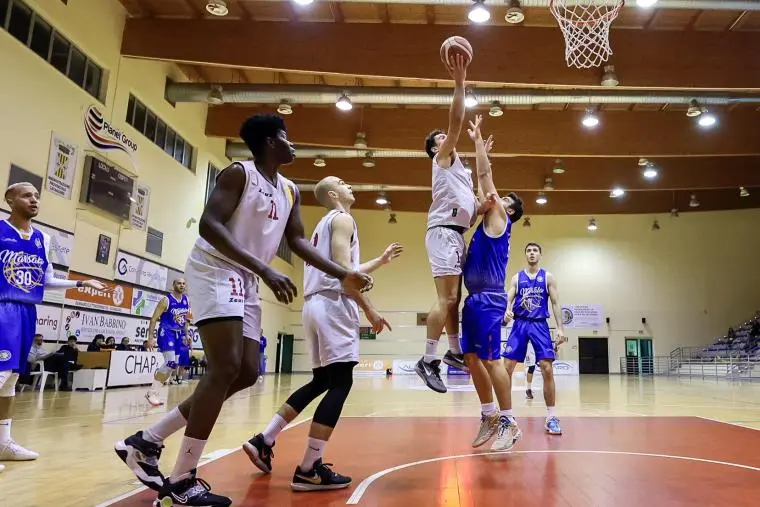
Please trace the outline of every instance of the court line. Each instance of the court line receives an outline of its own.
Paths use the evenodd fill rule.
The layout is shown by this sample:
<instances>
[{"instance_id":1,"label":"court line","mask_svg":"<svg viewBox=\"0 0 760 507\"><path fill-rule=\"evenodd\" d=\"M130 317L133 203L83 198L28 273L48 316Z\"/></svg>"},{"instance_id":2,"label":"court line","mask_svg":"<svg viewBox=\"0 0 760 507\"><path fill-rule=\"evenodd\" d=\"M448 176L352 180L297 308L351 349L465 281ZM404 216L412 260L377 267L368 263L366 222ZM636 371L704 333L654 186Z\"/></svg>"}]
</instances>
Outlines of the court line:
<instances>
[{"instance_id":1,"label":"court line","mask_svg":"<svg viewBox=\"0 0 760 507\"><path fill-rule=\"evenodd\" d=\"M760 429L748 426L734 422L730 422L711 418L702 416L693 416L701 419L710 421L723 424L739 427L756 431L760 431Z\"/></svg>"},{"instance_id":2,"label":"court line","mask_svg":"<svg viewBox=\"0 0 760 507\"><path fill-rule=\"evenodd\" d=\"M648 457L664 458L729 466L760 472L760 468L747 465L699 458L661 454L644 453L617 451L585 450L527 450L529 451L486 452L445 456L412 462L385 469L366 478L356 488L346 503L348 505L358 504L364 494L374 481L393 472L419 465L448 460L493 455L528 454L593 454L639 456Z\"/></svg>"},{"instance_id":3,"label":"court line","mask_svg":"<svg viewBox=\"0 0 760 507\"><path fill-rule=\"evenodd\" d=\"M148 489L145 485L122 494L97 505L94 507L105 507L109 506L136 495ZM239 447L232 449L221 449L213 451L205 455L211 457L198 465L198 468L223 458L241 449ZM290 424L283 429L283 432L296 427L312 420L312 415L299 421Z\"/></svg>"}]
</instances>

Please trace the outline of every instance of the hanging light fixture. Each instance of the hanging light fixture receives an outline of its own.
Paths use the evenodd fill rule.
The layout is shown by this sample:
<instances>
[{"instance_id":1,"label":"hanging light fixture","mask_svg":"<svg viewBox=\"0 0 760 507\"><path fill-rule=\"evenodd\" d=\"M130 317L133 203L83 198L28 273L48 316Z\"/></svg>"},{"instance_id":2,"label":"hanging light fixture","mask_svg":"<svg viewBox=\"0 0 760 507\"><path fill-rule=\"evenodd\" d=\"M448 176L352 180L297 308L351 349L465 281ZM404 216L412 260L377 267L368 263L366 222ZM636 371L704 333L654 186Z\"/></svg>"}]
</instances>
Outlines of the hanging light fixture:
<instances>
[{"instance_id":1,"label":"hanging light fixture","mask_svg":"<svg viewBox=\"0 0 760 507\"><path fill-rule=\"evenodd\" d=\"M699 117L697 121L700 126L704 128L708 128L714 126L717 122L716 116L710 113L705 110Z\"/></svg>"},{"instance_id":2,"label":"hanging light fixture","mask_svg":"<svg viewBox=\"0 0 760 507\"><path fill-rule=\"evenodd\" d=\"M219 105L224 103L224 100L222 92L222 87L219 85L213 85L208 95L207 102L214 105Z\"/></svg>"},{"instance_id":3,"label":"hanging light fixture","mask_svg":"<svg viewBox=\"0 0 760 507\"><path fill-rule=\"evenodd\" d=\"M558 158L558 159L555 160L553 170L552 168L553 173L558 174L563 174L565 171L562 160Z\"/></svg>"},{"instance_id":4,"label":"hanging light fixture","mask_svg":"<svg viewBox=\"0 0 760 507\"><path fill-rule=\"evenodd\" d=\"M347 111L352 110L353 106L351 101L347 94L344 92L339 97L335 104L337 108L343 111Z\"/></svg>"},{"instance_id":5,"label":"hanging light fixture","mask_svg":"<svg viewBox=\"0 0 760 507\"><path fill-rule=\"evenodd\" d=\"M356 139L353 145L356 149L362 150L367 148L366 133L362 132L358 132L356 136Z\"/></svg>"},{"instance_id":6,"label":"hanging light fixture","mask_svg":"<svg viewBox=\"0 0 760 507\"><path fill-rule=\"evenodd\" d=\"M469 108L473 108L477 106L479 102L478 101L476 96L471 88L467 87L465 91L465 107Z\"/></svg>"},{"instance_id":7,"label":"hanging light fixture","mask_svg":"<svg viewBox=\"0 0 760 507\"><path fill-rule=\"evenodd\" d=\"M366 168L370 168L375 167L376 163L374 158L373 156L373 152L370 151L365 154L365 158L362 162L362 166Z\"/></svg>"},{"instance_id":8,"label":"hanging light fixture","mask_svg":"<svg viewBox=\"0 0 760 507\"><path fill-rule=\"evenodd\" d=\"M660 226L658 222L659 221L655 219L653 222L651 230L654 231L658 231L660 230Z\"/></svg>"},{"instance_id":9,"label":"hanging light fixture","mask_svg":"<svg viewBox=\"0 0 760 507\"><path fill-rule=\"evenodd\" d=\"M223 0L208 0L205 8L207 12L215 16L220 16L218 17L226 16L229 12L226 2Z\"/></svg>"},{"instance_id":10,"label":"hanging light fixture","mask_svg":"<svg viewBox=\"0 0 760 507\"><path fill-rule=\"evenodd\" d=\"M377 205L382 206L387 206L390 202L387 197L385 193L386 192L380 192L377 197L375 201Z\"/></svg>"},{"instance_id":11,"label":"hanging light fixture","mask_svg":"<svg viewBox=\"0 0 760 507\"><path fill-rule=\"evenodd\" d=\"M504 112L499 101L494 101L489 111L489 116L494 117L498 117L503 116Z\"/></svg>"},{"instance_id":12,"label":"hanging light fixture","mask_svg":"<svg viewBox=\"0 0 760 507\"><path fill-rule=\"evenodd\" d=\"M700 204L695 194L691 194L690 199L689 206L693 208L699 207L701 205Z\"/></svg>"},{"instance_id":13,"label":"hanging light fixture","mask_svg":"<svg viewBox=\"0 0 760 507\"><path fill-rule=\"evenodd\" d=\"M540 192L537 197L535 202L540 205L545 205L548 201L547 196L542 192Z\"/></svg>"},{"instance_id":14,"label":"hanging light fixture","mask_svg":"<svg viewBox=\"0 0 760 507\"><path fill-rule=\"evenodd\" d=\"M649 163L644 169L642 172L642 174L645 178L650 179L656 178L658 174L658 172L656 168L653 164Z\"/></svg>"},{"instance_id":15,"label":"hanging light fixture","mask_svg":"<svg viewBox=\"0 0 760 507\"><path fill-rule=\"evenodd\" d=\"M326 166L327 165L325 159L320 155L319 155L314 159L313 164L315 167L319 167L321 168Z\"/></svg>"},{"instance_id":16,"label":"hanging light fixture","mask_svg":"<svg viewBox=\"0 0 760 507\"><path fill-rule=\"evenodd\" d=\"M279 114L284 115L289 115L293 113L292 107L287 100L283 99L278 106L277 111Z\"/></svg>"},{"instance_id":17,"label":"hanging light fixture","mask_svg":"<svg viewBox=\"0 0 760 507\"><path fill-rule=\"evenodd\" d=\"M587 128L594 128L599 125L600 121L593 109L589 108L582 119L582 125Z\"/></svg>"},{"instance_id":18,"label":"hanging light fixture","mask_svg":"<svg viewBox=\"0 0 760 507\"><path fill-rule=\"evenodd\" d=\"M638 6L643 8L647 8L651 7L656 4L658 0L637 0L637 4Z\"/></svg>"},{"instance_id":19,"label":"hanging light fixture","mask_svg":"<svg viewBox=\"0 0 760 507\"><path fill-rule=\"evenodd\" d=\"M518 24L524 21L525 16L522 10L519 0L509 0L509 6L505 15L505 21L511 24Z\"/></svg>"},{"instance_id":20,"label":"hanging light fixture","mask_svg":"<svg viewBox=\"0 0 760 507\"><path fill-rule=\"evenodd\" d=\"M596 221L594 218L592 218L590 219L587 227L588 231L593 232L597 230L598 228Z\"/></svg>"},{"instance_id":21,"label":"hanging light fixture","mask_svg":"<svg viewBox=\"0 0 760 507\"><path fill-rule=\"evenodd\" d=\"M605 65L604 68L604 73L601 80L601 85L605 87L615 87L619 85L619 81L616 75L614 65Z\"/></svg>"},{"instance_id":22,"label":"hanging light fixture","mask_svg":"<svg viewBox=\"0 0 760 507\"><path fill-rule=\"evenodd\" d=\"M696 99L692 99L689 104L689 106L686 113L687 117L697 117L701 115L704 111L702 107L701 107Z\"/></svg>"},{"instance_id":23,"label":"hanging light fixture","mask_svg":"<svg viewBox=\"0 0 760 507\"><path fill-rule=\"evenodd\" d=\"M621 197L625 194L625 190L619 187L615 187L610 193L610 197L612 198L616 198Z\"/></svg>"},{"instance_id":24,"label":"hanging light fixture","mask_svg":"<svg viewBox=\"0 0 760 507\"><path fill-rule=\"evenodd\" d=\"M554 190L553 181L551 177L546 175L543 190L550 191Z\"/></svg>"},{"instance_id":25,"label":"hanging light fixture","mask_svg":"<svg viewBox=\"0 0 760 507\"><path fill-rule=\"evenodd\" d=\"M485 0L474 0L475 5L471 8L468 14L468 19L475 23L483 23L489 20L491 15L487 8L485 8L484 4Z\"/></svg>"},{"instance_id":26,"label":"hanging light fixture","mask_svg":"<svg viewBox=\"0 0 760 507\"><path fill-rule=\"evenodd\" d=\"M750 194L748 190L744 187L740 187L739 190L739 196L742 197L748 197Z\"/></svg>"},{"instance_id":27,"label":"hanging light fixture","mask_svg":"<svg viewBox=\"0 0 760 507\"><path fill-rule=\"evenodd\" d=\"M389 218L388 223L391 224L396 224L397 222L396 213L391 212Z\"/></svg>"},{"instance_id":28,"label":"hanging light fixture","mask_svg":"<svg viewBox=\"0 0 760 507\"><path fill-rule=\"evenodd\" d=\"M531 228L531 221L530 217L524 217L523 220L523 227Z\"/></svg>"}]
</instances>

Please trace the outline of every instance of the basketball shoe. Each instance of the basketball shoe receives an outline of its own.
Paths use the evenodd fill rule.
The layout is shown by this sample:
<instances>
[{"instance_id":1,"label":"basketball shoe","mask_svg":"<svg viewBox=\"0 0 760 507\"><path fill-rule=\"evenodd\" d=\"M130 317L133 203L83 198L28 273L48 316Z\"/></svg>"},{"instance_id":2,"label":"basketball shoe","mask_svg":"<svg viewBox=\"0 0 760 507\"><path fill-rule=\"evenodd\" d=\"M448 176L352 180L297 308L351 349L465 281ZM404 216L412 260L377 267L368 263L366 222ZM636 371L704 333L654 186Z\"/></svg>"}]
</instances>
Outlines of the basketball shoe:
<instances>
[{"instance_id":1,"label":"basketball shoe","mask_svg":"<svg viewBox=\"0 0 760 507\"><path fill-rule=\"evenodd\" d=\"M164 478L158 467L158 463L162 452L163 446L148 441L143 438L143 431L138 431L137 433L115 444L114 449L119 458L126 464L141 483L153 490L159 491L164 484Z\"/></svg>"},{"instance_id":2,"label":"basketball shoe","mask_svg":"<svg viewBox=\"0 0 760 507\"><path fill-rule=\"evenodd\" d=\"M243 449L248 456L251 462L264 473L271 473L272 469L272 458L275 456L272 449L274 442L271 447L267 445L262 434L257 434L251 439L243 444Z\"/></svg>"},{"instance_id":3,"label":"basketball shoe","mask_svg":"<svg viewBox=\"0 0 760 507\"><path fill-rule=\"evenodd\" d=\"M207 482L197 477L197 468L181 476L180 480L174 484L167 480L159 491L157 499L153 502L153 507L189 506L194 507L228 507L232 504L231 499L223 496L211 493L211 487Z\"/></svg>"},{"instance_id":4,"label":"basketball shoe","mask_svg":"<svg viewBox=\"0 0 760 507\"><path fill-rule=\"evenodd\" d=\"M415 366L415 371L430 389L440 393L446 393L447 389L440 375L440 365L441 361L437 359L429 363L425 362L424 358L419 360Z\"/></svg>"},{"instance_id":5,"label":"basketball shoe","mask_svg":"<svg viewBox=\"0 0 760 507\"><path fill-rule=\"evenodd\" d=\"M529 388L527 389L526 390L526 399L531 400L535 399L534 398L532 391L533 390Z\"/></svg>"},{"instance_id":6,"label":"basketball shoe","mask_svg":"<svg viewBox=\"0 0 760 507\"><path fill-rule=\"evenodd\" d=\"M164 401L160 399L159 394L156 390L151 389L146 392L145 397L149 404L154 407L164 405Z\"/></svg>"},{"instance_id":7,"label":"basketball shoe","mask_svg":"<svg viewBox=\"0 0 760 507\"><path fill-rule=\"evenodd\" d=\"M351 477L344 476L335 472L329 468L332 464L322 462L320 457L314 464L311 470L304 472L297 465L290 488L294 491L311 491L340 489L348 487L352 481Z\"/></svg>"},{"instance_id":8,"label":"basketball shoe","mask_svg":"<svg viewBox=\"0 0 760 507\"><path fill-rule=\"evenodd\" d=\"M5 441L0 442L0 461L30 461L38 459L39 455L37 452L24 448L13 440L10 439Z\"/></svg>"},{"instance_id":9,"label":"basketball shoe","mask_svg":"<svg viewBox=\"0 0 760 507\"><path fill-rule=\"evenodd\" d=\"M443 363L455 368L459 369L465 372L469 373L469 369L466 365L463 354L456 354L449 350L448 350L443 357Z\"/></svg>"},{"instance_id":10,"label":"basketball shoe","mask_svg":"<svg viewBox=\"0 0 760 507\"><path fill-rule=\"evenodd\" d=\"M554 435L561 435L562 431L560 427L559 420L556 416L551 416L546 418L545 423L545 429L549 434Z\"/></svg>"},{"instance_id":11,"label":"basketball shoe","mask_svg":"<svg viewBox=\"0 0 760 507\"><path fill-rule=\"evenodd\" d=\"M492 414L486 415L488 414L481 413L481 421L478 433L472 443L472 447L476 448L486 443L496 432L499 428L499 412L495 412Z\"/></svg>"},{"instance_id":12,"label":"basketball shoe","mask_svg":"<svg viewBox=\"0 0 760 507\"><path fill-rule=\"evenodd\" d=\"M495 452L511 450L520 438L522 434L514 418L504 416L500 416L496 440L493 443L490 450Z\"/></svg>"}]
</instances>

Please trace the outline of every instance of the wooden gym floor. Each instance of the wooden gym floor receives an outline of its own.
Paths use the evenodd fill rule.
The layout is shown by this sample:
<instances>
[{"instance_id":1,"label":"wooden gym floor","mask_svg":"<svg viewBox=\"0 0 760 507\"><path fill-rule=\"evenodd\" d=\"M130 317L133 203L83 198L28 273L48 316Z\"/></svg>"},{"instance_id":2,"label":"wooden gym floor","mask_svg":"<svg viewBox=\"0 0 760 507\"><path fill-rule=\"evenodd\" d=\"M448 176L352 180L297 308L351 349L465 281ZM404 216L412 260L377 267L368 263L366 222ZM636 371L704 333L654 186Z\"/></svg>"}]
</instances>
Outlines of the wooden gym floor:
<instances>
[{"instance_id":1,"label":"wooden gym floor","mask_svg":"<svg viewBox=\"0 0 760 507\"><path fill-rule=\"evenodd\" d=\"M522 377L516 378L512 401L524 436L511 453L492 454L487 445L475 450L469 446L478 426L479 403L471 386L462 378L450 379L450 392L442 396L426 389L416 377L357 377L343 416L326 451L325 460L336 464L335 469L354 478L351 488L338 492L291 493L289 483L294 468L301 460L312 406L277 439L273 474L263 477L239 449L243 441L262 429L290 392L309 379L306 375L268 376L260 384L233 397L225 406L206 450L199 475L209 481L215 491L233 497L233 505L250 506L443 506L541 505L546 506L600 506L757 505L760 471L760 385L713 380L611 376L558 377L558 408L564 435L548 437L543 430L544 406L539 375L534 381L535 400L525 400ZM113 442L157 420L167 408L148 408L142 388L90 393L20 393L12 431L16 441L41 453L37 462L9 463L0 477L0 506L150 506L155 494L143 490L112 451ZM179 433L168 440L162 461L164 474L171 472L179 441ZM195 383L166 389L170 408L192 391Z\"/></svg>"}]
</instances>

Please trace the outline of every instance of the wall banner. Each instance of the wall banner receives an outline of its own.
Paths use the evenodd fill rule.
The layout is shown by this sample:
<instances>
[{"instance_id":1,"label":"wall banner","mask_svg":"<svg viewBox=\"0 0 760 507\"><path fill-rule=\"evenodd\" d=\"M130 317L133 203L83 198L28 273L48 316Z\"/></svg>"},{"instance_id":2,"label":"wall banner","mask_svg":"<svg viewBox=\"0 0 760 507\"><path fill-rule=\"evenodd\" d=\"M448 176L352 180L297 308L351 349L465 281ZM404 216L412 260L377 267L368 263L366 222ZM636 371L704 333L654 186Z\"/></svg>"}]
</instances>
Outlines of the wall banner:
<instances>
[{"instance_id":1,"label":"wall banner","mask_svg":"<svg viewBox=\"0 0 760 507\"><path fill-rule=\"evenodd\" d=\"M605 317L602 305L582 304L577 304L573 305L562 305L562 318L563 324L566 328L597 329L604 327L605 323Z\"/></svg>"},{"instance_id":2,"label":"wall banner","mask_svg":"<svg viewBox=\"0 0 760 507\"><path fill-rule=\"evenodd\" d=\"M130 214L130 223L132 227L141 230L146 230L150 203L150 188L147 186L138 182L135 185L135 198L132 203Z\"/></svg>"},{"instance_id":3,"label":"wall banner","mask_svg":"<svg viewBox=\"0 0 760 507\"><path fill-rule=\"evenodd\" d=\"M86 287L67 289L65 296L65 304L68 306L74 306L91 309L107 311L126 314L130 314L132 310L133 287L119 284L104 280L99 280L106 285L106 289L102 291ZM74 280L87 280L93 278L88 276L73 273L69 273L69 279Z\"/></svg>"},{"instance_id":4,"label":"wall banner","mask_svg":"<svg viewBox=\"0 0 760 507\"><path fill-rule=\"evenodd\" d=\"M119 250L116 256L114 278L137 285L147 287L161 291L166 287L169 269L165 267L150 261Z\"/></svg>"},{"instance_id":5,"label":"wall banner","mask_svg":"<svg viewBox=\"0 0 760 507\"><path fill-rule=\"evenodd\" d=\"M156 370L163 365L164 361L163 355L159 352L112 351L110 356L110 360L107 387L149 384L153 383L153 377Z\"/></svg>"},{"instance_id":6,"label":"wall banner","mask_svg":"<svg viewBox=\"0 0 760 507\"><path fill-rule=\"evenodd\" d=\"M62 311L61 307L45 305L36 305L37 314L36 333L42 334L45 340L52 341L58 339L61 320Z\"/></svg>"},{"instance_id":7,"label":"wall banner","mask_svg":"<svg viewBox=\"0 0 760 507\"><path fill-rule=\"evenodd\" d=\"M70 200L77 166L78 153L78 149L76 145L67 141L54 131L52 134L47 173L46 186L46 190L65 199Z\"/></svg>"},{"instance_id":8,"label":"wall banner","mask_svg":"<svg viewBox=\"0 0 760 507\"><path fill-rule=\"evenodd\" d=\"M148 335L149 320L128 316L106 314L97 312L65 308L62 314L62 321L60 326L59 339L65 341L69 335L75 335L80 343L90 343L96 334L102 334L106 337L113 336L118 343L124 337L130 338L130 345L141 345Z\"/></svg>"},{"instance_id":9,"label":"wall banner","mask_svg":"<svg viewBox=\"0 0 760 507\"><path fill-rule=\"evenodd\" d=\"M113 153L122 152L128 156L135 167L137 167L137 160L138 144L133 140L123 131L113 127L104 117L102 112L98 106L93 104L83 110L83 127L87 138L90 144L96 149L102 152Z\"/></svg>"}]
</instances>

